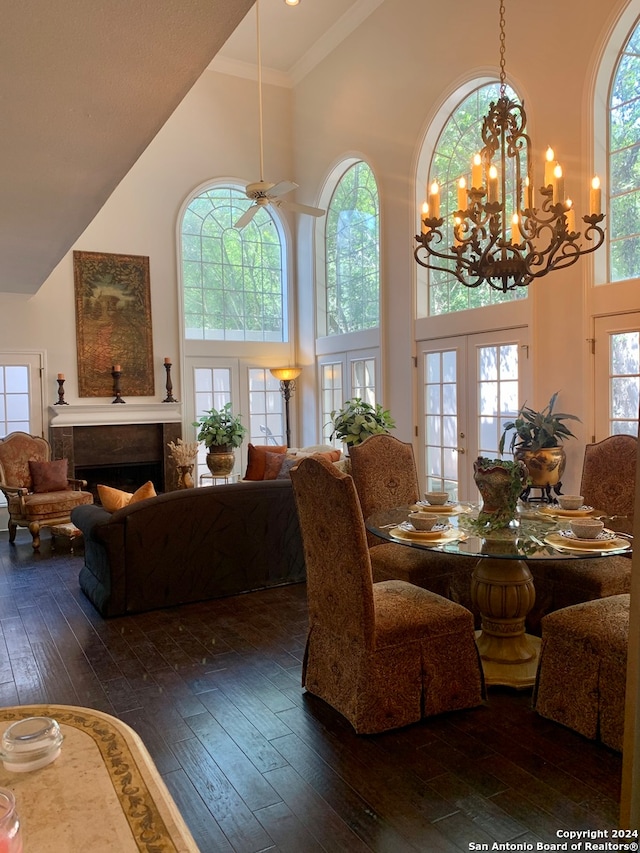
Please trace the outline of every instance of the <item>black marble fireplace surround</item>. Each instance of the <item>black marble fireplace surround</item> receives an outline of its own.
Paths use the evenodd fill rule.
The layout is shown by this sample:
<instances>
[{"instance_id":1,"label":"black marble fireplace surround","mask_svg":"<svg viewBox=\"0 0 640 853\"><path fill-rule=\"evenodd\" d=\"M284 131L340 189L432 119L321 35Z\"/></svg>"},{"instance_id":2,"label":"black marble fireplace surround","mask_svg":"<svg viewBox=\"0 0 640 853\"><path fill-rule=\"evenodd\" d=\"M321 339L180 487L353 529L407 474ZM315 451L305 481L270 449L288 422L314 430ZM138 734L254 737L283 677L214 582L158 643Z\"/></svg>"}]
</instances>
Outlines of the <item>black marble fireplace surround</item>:
<instances>
[{"instance_id":1,"label":"black marble fireplace surround","mask_svg":"<svg viewBox=\"0 0 640 853\"><path fill-rule=\"evenodd\" d=\"M98 503L97 488L98 483L133 492L150 479L158 493L171 491L177 488L177 475L176 468L168 453L167 443L181 438L181 424L174 422L162 423L130 423L103 425L51 426L52 458L68 458L70 476L87 480L89 490L94 494L94 500Z\"/></svg>"}]
</instances>

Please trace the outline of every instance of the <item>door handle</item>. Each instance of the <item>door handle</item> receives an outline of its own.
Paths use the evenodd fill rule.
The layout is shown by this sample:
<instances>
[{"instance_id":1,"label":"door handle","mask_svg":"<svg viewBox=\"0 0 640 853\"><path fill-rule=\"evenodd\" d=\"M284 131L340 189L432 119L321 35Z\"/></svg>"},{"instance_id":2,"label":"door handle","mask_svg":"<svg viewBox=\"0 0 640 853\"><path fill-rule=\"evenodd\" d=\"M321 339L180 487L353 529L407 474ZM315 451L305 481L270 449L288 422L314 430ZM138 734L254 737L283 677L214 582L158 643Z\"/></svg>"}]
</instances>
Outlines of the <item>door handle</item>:
<instances>
[{"instance_id":1,"label":"door handle","mask_svg":"<svg viewBox=\"0 0 640 853\"><path fill-rule=\"evenodd\" d=\"M456 448L457 452L461 455L464 455L466 451L465 452L465 448L459 447Z\"/></svg>"}]
</instances>

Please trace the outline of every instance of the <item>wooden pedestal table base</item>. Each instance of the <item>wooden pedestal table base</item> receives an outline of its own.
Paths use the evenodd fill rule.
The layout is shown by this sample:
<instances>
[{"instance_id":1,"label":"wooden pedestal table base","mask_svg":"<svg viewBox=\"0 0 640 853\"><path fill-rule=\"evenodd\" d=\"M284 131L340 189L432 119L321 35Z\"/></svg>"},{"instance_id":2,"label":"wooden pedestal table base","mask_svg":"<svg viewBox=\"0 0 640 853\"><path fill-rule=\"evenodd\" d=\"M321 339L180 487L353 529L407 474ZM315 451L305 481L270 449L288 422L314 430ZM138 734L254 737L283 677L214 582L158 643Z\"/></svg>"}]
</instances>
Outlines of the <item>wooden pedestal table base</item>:
<instances>
[{"instance_id":1,"label":"wooden pedestal table base","mask_svg":"<svg viewBox=\"0 0 640 853\"><path fill-rule=\"evenodd\" d=\"M0 708L0 732L13 722L31 716L48 716L57 720L64 738L59 757L47 766L27 772L10 772L0 762L0 787L9 789L15 794L17 811L20 818L25 853L163 853L199 853L196 844L140 738L130 727L112 716L87 708L59 705L33 705Z\"/></svg>"},{"instance_id":2,"label":"wooden pedestal table base","mask_svg":"<svg viewBox=\"0 0 640 853\"><path fill-rule=\"evenodd\" d=\"M499 559L488 557L479 560L472 575L471 595L481 614L481 630L476 633L477 643L480 653L487 685L502 685L520 688L532 686L535 680L540 647L540 639L525 633L525 618L533 606L535 599L534 584L530 570L524 561L515 559Z\"/></svg>"}]
</instances>

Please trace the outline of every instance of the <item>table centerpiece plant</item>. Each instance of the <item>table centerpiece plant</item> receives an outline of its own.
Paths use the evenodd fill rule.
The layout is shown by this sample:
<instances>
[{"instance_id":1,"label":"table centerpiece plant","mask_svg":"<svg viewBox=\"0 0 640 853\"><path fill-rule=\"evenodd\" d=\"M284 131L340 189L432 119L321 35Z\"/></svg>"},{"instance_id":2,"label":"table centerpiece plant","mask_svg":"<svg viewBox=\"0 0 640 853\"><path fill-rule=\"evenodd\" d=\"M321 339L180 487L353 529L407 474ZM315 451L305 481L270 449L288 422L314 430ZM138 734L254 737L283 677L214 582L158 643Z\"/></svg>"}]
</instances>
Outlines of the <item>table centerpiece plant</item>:
<instances>
[{"instance_id":1,"label":"table centerpiece plant","mask_svg":"<svg viewBox=\"0 0 640 853\"><path fill-rule=\"evenodd\" d=\"M207 450L206 463L213 477L228 477L232 471L235 463L235 449L241 446L248 429L242 424L241 415L233 415L229 401L219 409L212 408L193 422L193 426L198 427L197 440L203 442Z\"/></svg>"},{"instance_id":2,"label":"table centerpiece plant","mask_svg":"<svg viewBox=\"0 0 640 853\"><path fill-rule=\"evenodd\" d=\"M336 437L342 440L347 447L359 444L372 435L390 432L396 425L388 410L384 409L379 403L371 404L358 397L354 397L344 403L341 409L332 411L330 415L332 428L330 439Z\"/></svg>"},{"instance_id":3,"label":"table centerpiece plant","mask_svg":"<svg viewBox=\"0 0 640 853\"><path fill-rule=\"evenodd\" d=\"M514 459L523 461L527 467L531 481L530 486L543 489L546 493L548 500L552 486L556 493L560 494L561 480L566 464L566 454L562 444L567 439L576 437L564 422L568 420L580 422L580 418L575 415L556 411L555 406L559 394L558 390L551 397L546 407L538 411L524 404L520 409L515 419L505 424L499 444L499 454L503 454L508 433L512 433L508 449L513 453Z\"/></svg>"},{"instance_id":4,"label":"table centerpiece plant","mask_svg":"<svg viewBox=\"0 0 640 853\"><path fill-rule=\"evenodd\" d=\"M482 497L483 502L478 514L476 526L477 533L484 534L503 528L507 528L517 515L517 501L530 480L526 465L520 459L515 461L478 457L474 463L474 480Z\"/></svg>"}]
</instances>

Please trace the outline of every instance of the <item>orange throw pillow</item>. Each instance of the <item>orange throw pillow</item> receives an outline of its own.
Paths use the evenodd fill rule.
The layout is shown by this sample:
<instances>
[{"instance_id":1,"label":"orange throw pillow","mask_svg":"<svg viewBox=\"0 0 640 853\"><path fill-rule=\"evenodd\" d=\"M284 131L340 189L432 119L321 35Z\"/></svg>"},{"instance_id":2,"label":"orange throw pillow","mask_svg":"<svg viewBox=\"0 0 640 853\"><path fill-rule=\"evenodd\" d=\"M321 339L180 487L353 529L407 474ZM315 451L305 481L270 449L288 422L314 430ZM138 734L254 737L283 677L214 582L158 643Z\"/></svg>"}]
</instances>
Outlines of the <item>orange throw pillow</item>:
<instances>
[{"instance_id":1,"label":"orange throw pillow","mask_svg":"<svg viewBox=\"0 0 640 853\"><path fill-rule=\"evenodd\" d=\"M263 445L255 445L248 443L248 462L244 480L261 480L265 479L265 474L267 458L267 454L285 454L287 450L287 446Z\"/></svg>"},{"instance_id":2,"label":"orange throw pillow","mask_svg":"<svg viewBox=\"0 0 640 853\"><path fill-rule=\"evenodd\" d=\"M109 512L114 512L130 504L156 496L155 486L149 481L137 489L134 494L111 487L103 485L98 485L97 488L100 501L104 509Z\"/></svg>"},{"instance_id":3,"label":"orange throw pillow","mask_svg":"<svg viewBox=\"0 0 640 853\"><path fill-rule=\"evenodd\" d=\"M330 451L326 451L313 453L312 456L317 457L321 457L326 459L330 462L336 462L340 460L341 456L341 451L338 449Z\"/></svg>"}]
</instances>

